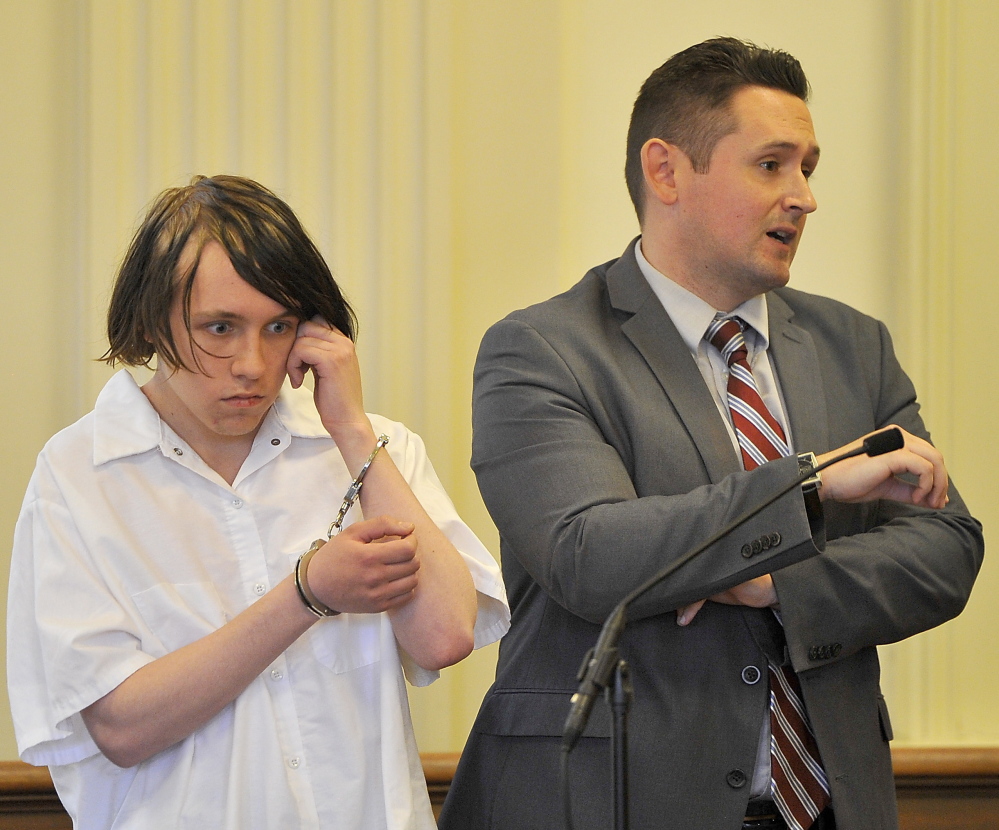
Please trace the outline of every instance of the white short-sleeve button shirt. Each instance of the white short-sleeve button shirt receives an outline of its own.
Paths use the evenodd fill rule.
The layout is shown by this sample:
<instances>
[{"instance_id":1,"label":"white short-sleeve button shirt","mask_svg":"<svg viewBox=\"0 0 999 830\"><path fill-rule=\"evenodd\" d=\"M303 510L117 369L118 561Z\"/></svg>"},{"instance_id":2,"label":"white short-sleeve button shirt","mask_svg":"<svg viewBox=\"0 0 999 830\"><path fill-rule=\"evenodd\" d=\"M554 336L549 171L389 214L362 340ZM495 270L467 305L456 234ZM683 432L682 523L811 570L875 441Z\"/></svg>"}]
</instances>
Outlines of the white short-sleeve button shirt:
<instances>
[{"instance_id":1,"label":"white short-sleeve button shirt","mask_svg":"<svg viewBox=\"0 0 999 830\"><path fill-rule=\"evenodd\" d=\"M318 417L309 391L285 389L263 423L232 487L216 474L158 416L128 373L121 371L108 382L91 413L51 439L41 453L16 527L8 609L8 672L11 704L21 759L50 767L58 793L79 830L165 826L240 830L284 828L435 828L409 715L404 676L417 686L432 682L437 674L418 668L398 646L386 615L344 615L319 621L213 720L182 742L131 769L119 769L100 754L78 714L142 666L217 629L288 575L299 555L324 533L352 477ZM375 431L391 436L387 450L427 511L463 555L479 594L475 647L497 640L509 627L509 610L496 562L457 515L429 462L421 439L401 424L371 415ZM347 522L360 519L359 505L353 506Z\"/></svg>"}]
</instances>

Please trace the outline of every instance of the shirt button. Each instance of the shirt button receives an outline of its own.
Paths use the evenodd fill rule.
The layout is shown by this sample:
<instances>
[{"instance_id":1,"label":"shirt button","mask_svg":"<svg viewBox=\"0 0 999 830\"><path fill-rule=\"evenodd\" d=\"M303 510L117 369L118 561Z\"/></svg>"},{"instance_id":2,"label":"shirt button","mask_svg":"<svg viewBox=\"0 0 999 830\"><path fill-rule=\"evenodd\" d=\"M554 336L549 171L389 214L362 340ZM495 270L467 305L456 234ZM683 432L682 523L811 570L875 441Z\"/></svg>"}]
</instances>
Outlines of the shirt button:
<instances>
[{"instance_id":1,"label":"shirt button","mask_svg":"<svg viewBox=\"0 0 999 830\"><path fill-rule=\"evenodd\" d=\"M183 453L184 454L182 449L178 447L174 447L173 452L178 456L183 456Z\"/></svg>"},{"instance_id":2,"label":"shirt button","mask_svg":"<svg viewBox=\"0 0 999 830\"><path fill-rule=\"evenodd\" d=\"M271 440L271 445L276 446L280 445L281 441L280 439L276 438L275 438Z\"/></svg>"},{"instance_id":3,"label":"shirt button","mask_svg":"<svg viewBox=\"0 0 999 830\"><path fill-rule=\"evenodd\" d=\"M282 672L276 669L273 669L270 674L272 680L279 681L284 678Z\"/></svg>"},{"instance_id":4,"label":"shirt button","mask_svg":"<svg viewBox=\"0 0 999 830\"><path fill-rule=\"evenodd\" d=\"M237 498L232 501L233 508L239 509L243 506L243 502L241 499Z\"/></svg>"},{"instance_id":5,"label":"shirt button","mask_svg":"<svg viewBox=\"0 0 999 830\"><path fill-rule=\"evenodd\" d=\"M758 667L754 665L750 665L743 668L741 675L743 682L749 685L754 685L761 679L761 673Z\"/></svg>"},{"instance_id":6,"label":"shirt button","mask_svg":"<svg viewBox=\"0 0 999 830\"><path fill-rule=\"evenodd\" d=\"M254 586L254 590L257 595L263 595L266 591L266 584L258 582Z\"/></svg>"},{"instance_id":7,"label":"shirt button","mask_svg":"<svg viewBox=\"0 0 999 830\"><path fill-rule=\"evenodd\" d=\"M293 757L288 760L288 766L293 769L298 769L301 764L301 760L297 757Z\"/></svg>"}]
</instances>

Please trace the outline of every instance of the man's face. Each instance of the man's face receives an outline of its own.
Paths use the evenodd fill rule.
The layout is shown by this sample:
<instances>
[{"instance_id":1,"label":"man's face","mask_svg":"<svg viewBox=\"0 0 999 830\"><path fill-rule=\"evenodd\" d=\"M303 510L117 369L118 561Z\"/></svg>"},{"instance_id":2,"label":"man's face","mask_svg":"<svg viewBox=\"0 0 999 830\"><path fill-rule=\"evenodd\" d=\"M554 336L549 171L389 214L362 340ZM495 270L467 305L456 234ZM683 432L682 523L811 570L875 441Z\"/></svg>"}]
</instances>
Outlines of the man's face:
<instances>
[{"instance_id":1,"label":"man's face","mask_svg":"<svg viewBox=\"0 0 999 830\"><path fill-rule=\"evenodd\" d=\"M723 137L714 148L707 173L694 173L687 163L682 173L678 203L685 266L694 285L705 289L695 292L725 312L754 296L788 283L791 265L809 213L817 206L807 181L817 165L819 153L808 108L799 98L781 91L755 86L739 90L730 102L737 130Z\"/></svg>"},{"instance_id":2,"label":"man's face","mask_svg":"<svg viewBox=\"0 0 999 830\"><path fill-rule=\"evenodd\" d=\"M213 239L204 246L193 283L190 306L191 336L185 327L181 296L175 297L170 318L172 334L180 356L189 369L159 365L155 376L143 389L163 419L204 458L233 446L248 448L267 411L274 402L286 377L288 356L294 344L299 317L246 283L233 267L223 247Z\"/></svg>"}]
</instances>

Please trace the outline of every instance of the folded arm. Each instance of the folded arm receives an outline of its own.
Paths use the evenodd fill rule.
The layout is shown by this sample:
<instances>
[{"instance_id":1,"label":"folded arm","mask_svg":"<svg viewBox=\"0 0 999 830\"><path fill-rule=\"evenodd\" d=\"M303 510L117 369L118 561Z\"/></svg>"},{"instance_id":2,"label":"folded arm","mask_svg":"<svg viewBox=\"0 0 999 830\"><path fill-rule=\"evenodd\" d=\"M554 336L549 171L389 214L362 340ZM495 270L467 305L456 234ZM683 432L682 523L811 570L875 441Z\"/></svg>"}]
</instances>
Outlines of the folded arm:
<instances>
[{"instance_id":1,"label":"folded arm","mask_svg":"<svg viewBox=\"0 0 999 830\"><path fill-rule=\"evenodd\" d=\"M473 401L473 464L484 500L504 540L534 580L559 603L583 619L600 622L623 596L757 502L759 492L774 492L797 476L797 460L788 459L748 473L735 471L717 484L705 484L704 461L657 389L644 396L623 387L657 382L650 374L632 376L613 365L597 366L608 354L572 353L572 342L552 342L528 324L508 319L491 328L484 340L477 360ZM667 583L637 602L628 614L631 619L667 612L699 598L727 589L782 565L816 553L801 495L793 492L699 558L679 570ZM749 559L740 553L745 541L775 534L781 543ZM698 384L704 385L691 360L689 370ZM656 409L644 418L641 409L654 401ZM705 388L706 406L715 408ZM730 465L738 470L733 451Z\"/></svg>"},{"instance_id":2,"label":"folded arm","mask_svg":"<svg viewBox=\"0 0 999 830\"><path fill-rule=\"evenodd\" d=\"M419 666L433 671L460 661L472 651L477 599L471 575L458 550L431 519L386 451L377 454L366 474L359 498L365 516L385 515L412 524L418 567L417 579L406 599L389 611L397 641ZM289 358L289 376L294 386L300 386L307 371L312 371L315 379L315 399L318 412L352 475L357 475L376 444L377 438L363 407L359 366L352 341L320 321L309 321L300 325L298 338ZM342 604L340 572L350 564L330 555L334 549L327 546L316 555L309 568L309 582L316 595L334 609L347 611Z\"/></svg>"}]
</instances>

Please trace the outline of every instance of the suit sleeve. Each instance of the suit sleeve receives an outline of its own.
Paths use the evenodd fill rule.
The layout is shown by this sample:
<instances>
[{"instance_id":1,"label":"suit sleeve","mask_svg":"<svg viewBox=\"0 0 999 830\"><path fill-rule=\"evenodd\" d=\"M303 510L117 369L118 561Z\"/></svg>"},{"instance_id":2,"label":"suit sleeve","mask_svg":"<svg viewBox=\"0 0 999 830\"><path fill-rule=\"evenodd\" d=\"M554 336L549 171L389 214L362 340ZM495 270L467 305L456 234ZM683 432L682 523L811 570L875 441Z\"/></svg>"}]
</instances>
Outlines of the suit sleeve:
<instances>
[{"instance_id":1,"label":"suit sleeve","mask_svg":"<svg viewBox=\"0 0 999 830\"><path fill-rule=\"evenodd\" d=\"M944 510L930 510L887 501L864 505L825 505L830 540L822 556L795 565L774 575L792 662L798 672L843 659L864 648L898 641L936 626L956 616L964 608L982 562L984 547L981 525L969 513L951 481L950 502ZM872 391L873 429L896 424L912 433L930 440L920 415L914 387L898 363L886 328L877 322L877 335L871 339L869 366L863 375Z\"/></svg>"},{"instance_id":2,"label":"suit sleeve","mask_svg":"<svg viewBox=\"0 0 999 830\"><path fill-rule=\"evenodd\" d=\"M796 458L780 459L748 473L739 471L712 485L683 427L664 418L661 435L654 443L637 438L629 418L607 414L616 399L629 398L616 383L656 383L654 376L628 378L612 366L593 366L593 359L583 360L560 340L558 346L528 323L509 318L493 326L485 336L477 359L473 399L473 466L485 502L505 544L536 583L570 613L600 623L623 596L677 558L702 543L725 524L797 477ZM665 612L816 553L800 490L796 489L680 570L629 610L631 620ZM747 555L742 551L747 540L764 540ZM656 470L649 480L635 468ZM663 413L670 407L657 387Z\"/></svg>"}]
</instances>

